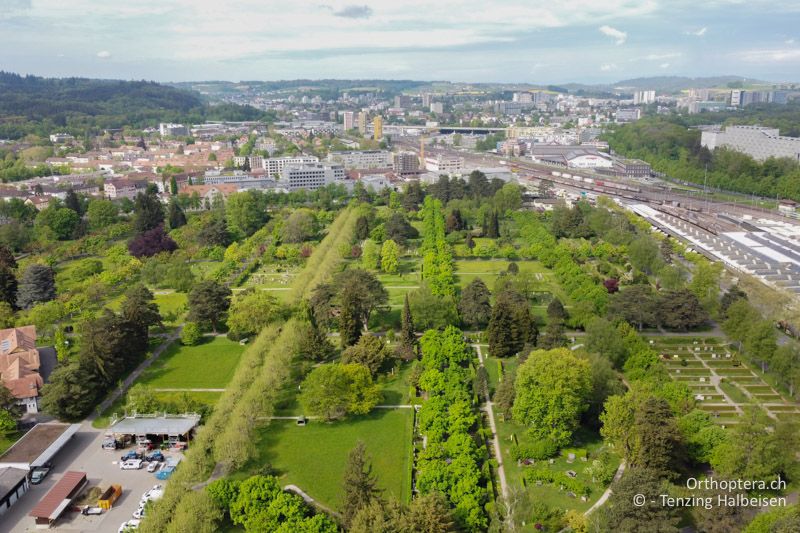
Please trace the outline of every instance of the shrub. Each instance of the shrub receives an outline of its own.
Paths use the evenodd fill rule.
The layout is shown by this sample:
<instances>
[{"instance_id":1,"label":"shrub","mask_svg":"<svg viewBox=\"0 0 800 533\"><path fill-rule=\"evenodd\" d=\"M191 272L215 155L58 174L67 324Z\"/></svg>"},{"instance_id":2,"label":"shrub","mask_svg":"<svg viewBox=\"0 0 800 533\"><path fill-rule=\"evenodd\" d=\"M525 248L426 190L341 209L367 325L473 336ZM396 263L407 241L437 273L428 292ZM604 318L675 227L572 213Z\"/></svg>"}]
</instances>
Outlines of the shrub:
<instances>
[{"instance_id":1,"label":"shrub","mask_svg":"<svg viewBox=\"0 0 800 533\"><path fill-rule=\"evenodd\" d=\"M199 325L194 322L187 322L183 327L180 335L181 343L188 346L193 346L199 343L202 337L202 331Z\"/></svg>"},{"instance_id":2,"label":"shrub","mask_svg":"<svg viewBox=\"0 0 800 533\"><path fill-rule=\"evenodd\" d=\"M540 439L528 445L519 444L511 446L511 452L512 458L519 461L525 459L544 460L555 456L558 452L558 446L552 440Z\"/></svg>"}]
</instances>

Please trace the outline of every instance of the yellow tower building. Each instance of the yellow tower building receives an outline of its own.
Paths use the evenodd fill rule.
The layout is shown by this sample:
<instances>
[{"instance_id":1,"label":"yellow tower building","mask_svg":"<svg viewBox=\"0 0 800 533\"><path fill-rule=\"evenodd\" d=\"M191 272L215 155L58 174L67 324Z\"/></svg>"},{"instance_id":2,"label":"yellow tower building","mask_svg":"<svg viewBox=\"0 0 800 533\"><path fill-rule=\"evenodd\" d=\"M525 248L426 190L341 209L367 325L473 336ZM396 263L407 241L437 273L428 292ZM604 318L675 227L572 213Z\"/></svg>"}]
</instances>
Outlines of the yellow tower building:
<instances>
[{"instance_id":1,"label":"yellow tower building","mask_svg":"<svg viewBox=\"0 0 800 533\"><path fill-rule=\"evenodd\" d=\"M373 128L374 132L373 137L375 141L382 139L383 135L383 121L381 116L376 116L373 120Z\"/></svg>"}]
</instances>

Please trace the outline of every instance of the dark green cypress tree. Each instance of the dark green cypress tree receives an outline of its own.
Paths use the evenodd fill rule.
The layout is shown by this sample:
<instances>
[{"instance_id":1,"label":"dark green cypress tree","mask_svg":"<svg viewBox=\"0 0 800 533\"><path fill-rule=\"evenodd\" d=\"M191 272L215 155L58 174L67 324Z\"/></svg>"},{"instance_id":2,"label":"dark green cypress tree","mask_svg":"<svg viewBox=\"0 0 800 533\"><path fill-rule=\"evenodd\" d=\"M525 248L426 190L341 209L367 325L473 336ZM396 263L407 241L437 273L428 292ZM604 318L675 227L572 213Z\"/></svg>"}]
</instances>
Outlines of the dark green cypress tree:
<instances>
[{"instance_id":1,"label":"dark green cypress tree","mask_svg":"<svg viewBox=\"0 0 800 533\"><path fill-rule=\"evenodd\" d=\"M400 346L401 351L404 358L410 359L415 356L415 349L417 341L414 329L412 316L409 303L408 295L406 293L401 319Z\"/></svg>"}]
</instances>

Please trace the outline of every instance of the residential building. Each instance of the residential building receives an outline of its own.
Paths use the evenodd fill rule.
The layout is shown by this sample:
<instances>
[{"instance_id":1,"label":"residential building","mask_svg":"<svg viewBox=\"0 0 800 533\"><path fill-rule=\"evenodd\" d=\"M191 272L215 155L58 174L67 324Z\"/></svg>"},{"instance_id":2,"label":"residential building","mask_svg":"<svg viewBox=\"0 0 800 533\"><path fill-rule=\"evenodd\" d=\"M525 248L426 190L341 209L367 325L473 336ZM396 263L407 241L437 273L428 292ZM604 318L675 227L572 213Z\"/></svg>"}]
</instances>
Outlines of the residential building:
<instances>
[{"instance_id":1,"label":"residential building","mask_svg":"<svg viewBox=\"0 0 800 533\"><path fill-rule=\"evenodd\" d=\"M220 185L225 184L234 186L238 189L262 189L275 187L276 182L273 176L264 174L256 175L240 170L225 171L213 170L205 172L203 182L204 185Z\"/></svg>"},{"instance_id":2,"label":"residential building","mask_svg":"<svg viewBox=\"0 0 800 533\"><path fill-rule=\"evenodd\" d=\"M263 161L263 167L269 177L270 176L275 177L280 175L285 167L289 165L296 166L318 163L319 159L315 156L300 155L298 156L291 156L275 158L269 158Z\"/></svg>"},{"instance_id":3,"label":"residential building","mask_svg":"<svg viewBox=\"0 0 800 533\"><path fill-rule=\"evenodd\" d=\"M56 133L49 136L51 142L55 144L62 144L74 140L74 137L72 135L65 133Z\"/></svg>"},{"instance_id":4,"label":"residential building","mask_svg":"<svg viewBox=\"0 0 800 533\"><path fill-rule=\"evenodd\" d=\"M788 91L756 91L732 90L730 94L730 104L734 107L742 107L753 104L763 103L786 104L788 100Z\"/></svg>"},{"instance_id":5,"label":"residential building","mask_svg":"<svg viewBox=\"0 0 800 533\"><path fill-rule=\"evenodd\" d=\"M718 147L724 147L747 154L757 160L762 161L770 157L786 157L800 162L800 137L779 136L779 129L756 126L736 126L728 126L724 129L716 131L712 130L701 132L701 145L713 150Z\"/></svg>"},{"instance_id":6,"label":"residential building","mask_svg":"<svg viewBox=\"0 0 800 533\"><path fill-rule=\"evenodd\" d=\"M367 131L368 112L364 111L358 112L357 121L358 130L361 135L366 135Z\"/></svg>"},{"instance_id":7,"label":"residential building","mask_svg":"<svg viewBox=\"0 0 800 533\"><path fill-rule=\"evenodd\" d=\"M348 169L362 169L385 168L392 166L392 153L386 150L362 150L360 151L350 151L330 152L325 160L329 163L333 163L342 165Z\"/></svg>"},{"instance_id":8,"label":"residential building","mask_svg":"<svg viewBox=\"0 0 800 533\"><path fill-rule=\"evenodd\" d=\"M343 183L346 177L344 167L339 165L307 164L309 165L288 166L284 168L281 174L280 186L291 191L301 189L310 190L315 190L332 183L339 182Z\"/></svg>"},{"instance_id":9,"label":"residential building","mask_svg":"<svg viewBox=\"0 0 800 533\"><path fill-rule=\"evenodd\" d=\"M196 194L198 198L198 203L189 209L206 209L214 206L216 202L220 200L225 203L230 195L239 191L238 184L223 183L211 185L207 184L201 185L186 185L179 190L179 194L185 194L191 198ZM271 181L274 185L274 180Z\"/></svg>"},{"instance_id":10,"label":"residential building","mask_svg":"<svg viewBox=\"0 0 800 533\"><path fill-rule=\"evenodd\" d=\"M529 92L514 92L512 99L515 102L526 103L530 104L533 103L533 94Z\"/></svg>"},{"instance_id":11,"label":"residential building","mask_svg":"<svg viewBox=\"0 0 800 533\"><path fill-rule=\"evenodd\" d=\"M186 126L181 124L165 123L159 123L159 132L162 137L167 136L189 136L189 130Z\"/></svg>"},{"instance_id":12,"label":"residential building","mask_svg":"<svg viewBox=\"0 0 800 533\"><path fill-rule=\"evenodd\" d=\"M694 101L688 103L688 114L696 114L705 111L719 111L724 110L726 106L725 102L717 101Z\"/></svg>"},{"instance_id":13,"label":"residential building","mask_svg":"<svg viewBox=\"0 0 800 533\"><path fill-rule=\"evenodd\" d=\"M346 132L352 130L355 126L355 113L352 111L343 111L343 128Z\"/></svg>"},{"instance_id":14,"label":"residential building","mask_svg":"<svg viewBox=\"0 0 800 533\"><path fill-rule=\"evenodd\" d=\"M140 192L144 192L147 186L147 181L141 180L132 180L124 178L112 179L104 182L104 194L107 198L112 199L128 198L132 199Z\"/></svg>"},{"instance_id":15,"label":"residential building","mask_svg":"<svg viewBox=\"0 0 800 533\"><path fill-rule=\"evenodd\" d=\"M424 93L423 95L422 93L422 106L425 108L429 108L432 102L432 94L428 93Z\"/></svg>"},{"instance_id":16,"label":"residential building","mask_svg":"<svg viewBox=\"0 0 800 533\"><path fill-rule=\"evenodd\" d=\"M419 170L419 158L416 153L408 151L404 152L393 153L392 168L396 175L401 176L405 176L417 174Z\"/></svg>"},{"instance_id":17,"label":"residential building","mask_svg":"<svg viewBox=\"0 0 800 533\"><path fill-rule=\"evenodd\" d=\"M639 120L641 117L641 109L637 108L633 108L625 109L621 108L616 111L615 116L616 122L630 122Z\"/></svg>"},{"instance_id":18,"label":"residential building","mask_svg":"<svg viewBox=\"0 0 800 533\"><path fill-rule=\"evenodd\" d=\"M394 99L394 108L406 108L410 107L411 103L411 98L406 95L396 95Z\"/></svg>"},{"instance_id":19,"label":"residential building","mask_svg":"<svg viewBox=\"0 0 800 533\"><path fill-rule=\"evenodd\" d=\"M496 113L507 115L517 115L523 113L527 106L520 102L516 102L500 101L495 103L494 108Z\"/></svg>"},{"instance_id":20,"label":"residential building","mask_svg":"<svg viewBox=\"0 0 800 533\"><path fill-rule=\"evenodd\" d=\"M271 155L276 149L276 145L274 140L270 138L261 138L256 141L254 148L259 151L265 151Z\"/></svg>"},{"instance_id":21,"label":"residential building","mask_svg":"<svg viewBox=\"0 0 800 533\"><path fill-rule=\"evenodd\" d=\"M392 187L390 180L385 176L381 174L374 174L365 176L360 179L360 183L367 189L371 189L376 192L378 192L384 189Z\"/></svg>"},{"instance_id":22,"label":"residential building","mask_svg":"<svg viewBox=\"0 0 800 533\"><path fill-rule=\"evenodd\" d=\"M431 102L429 108L431 113L438 114L442 114L444 111L444 104L441 102Z\"/></svg>"},{"instance_id":23,"label":"residential building","mask_svg":"<svg viewBox=\"0 0 800 533\"><path fill-rule=\"evenodd\" d=\"M646 90L644 91L635 91L633 97L633 101L634 105L644 105L651 104L655 102L655 90Z\"/></svg>"},{"instance_id":24,"label":"residential building","mask_svg":"<svg viewBox=\"0 0 800 533\"><path fill-rule=\"evenodd\" d=\"M443 174L458 174L462 172L464 168L464 157L447 156L439 154L437 156L425 158L425 167L427 171Z\"/></svg>"},{"instance_id":25,"label":"residential building","mask_svg":"<svg viewBox=\"0 0 800 533\"><path fill-rule=\"evenodd\" d=\"M373 139L377 141L383 139L383 119L380 115L373 118Z\"/></svg>"},{"instance_id":26,"label":"residential building","mask_svg":"<svg viewBox=\"0 0 800 533\"><path fill-rule=\"evenodd\" d=\"M36 328L32 325L0 330L0 380L16 399L18 404L25 407L27 413L38 413L38 406L39 391L44 383L44 378L40 372L42 364L39 350L36 346ZM55 365L52 361L49 370Z\"/></svg>"}]
</instances>

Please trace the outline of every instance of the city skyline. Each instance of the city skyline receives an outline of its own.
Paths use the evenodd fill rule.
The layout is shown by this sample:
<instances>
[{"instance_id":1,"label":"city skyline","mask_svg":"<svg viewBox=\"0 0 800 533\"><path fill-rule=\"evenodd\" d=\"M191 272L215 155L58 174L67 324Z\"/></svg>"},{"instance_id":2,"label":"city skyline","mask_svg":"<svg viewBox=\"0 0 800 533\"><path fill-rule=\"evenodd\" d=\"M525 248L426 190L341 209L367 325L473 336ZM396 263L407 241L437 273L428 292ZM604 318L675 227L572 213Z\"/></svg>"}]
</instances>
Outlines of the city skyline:
<instances>
[{"instance_id":1,"label":"city skyline","mask_svg":"<svg viewBox=\"0 0 800 533\"><path fill-rule=\"evenodd\" d=\"M718 0L700 4L651 0L613 0L601 3L573 0L554 5L516 0L489 6L468 0L447 0L434 5L416 0L399 3L305 2L289 4L240 0L225 3L174 1L167 4L150 0L109 4L88 0L78 0L65 5L54 0L0 0L0 45L4 50L0 70L48 76L77 76L165 81L290 79L305 78L386 78L464 82L553 83L605 83L642 76L704 76L732 74L772 81L789 81L800 68L800 35L793 22L800 13L800 2L775 4L762 1Z\"/></svg>"}]
</instances>

